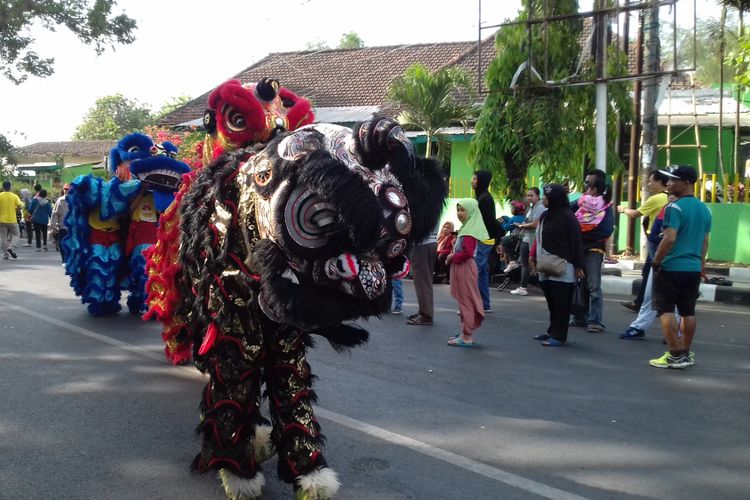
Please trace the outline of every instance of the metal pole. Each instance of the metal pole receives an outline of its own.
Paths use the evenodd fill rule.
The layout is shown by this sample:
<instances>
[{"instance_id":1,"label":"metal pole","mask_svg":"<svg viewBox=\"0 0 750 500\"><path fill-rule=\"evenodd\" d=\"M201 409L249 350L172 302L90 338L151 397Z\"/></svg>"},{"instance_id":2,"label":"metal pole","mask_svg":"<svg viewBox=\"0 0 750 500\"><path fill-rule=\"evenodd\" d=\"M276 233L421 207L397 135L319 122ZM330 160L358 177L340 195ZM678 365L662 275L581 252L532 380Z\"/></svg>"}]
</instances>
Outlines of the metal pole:
<instances>
[{"instance_id":1,"label":"metal pole","mask_svg":"<svg viewBox=\"0 0 750 500\"><path fill-rule=\"evenodd\" d=\"M606 172L607 142L607 84L604 82L596 82L596 132L595 136L596 142L596 168ZM602 13L598 13L596 17L595 33L597 74L597 78L606 78L606 49L607 19L606 15ZM596 4L596 10L604 8L603 0L598 0Z\"/></svg>"},{"instance_id":2,"label":"metal pole","mask_svg":"<svg viewBox=\"0 0 750 500\"><path fill-rule=\"evenodd\" d=\"M636 205L638 178L638 170L640 162L639 150L641 135L641 111L642 81L638 79L634 80L633 119L631 125L629 154L628 177L628 208L635 209ZM640 73L643 68L643 34L644 16L642 12L639 13L639 24L636 45L636 72ZM627 232L625 253L630 255L634 254L636 220L627 218Z\"/></svg>"},{"instance_id":3,"label":"metal pole","mask_svg":"<svg viewBox=\"0 0 750 500\"><path fill-rule=\"evenodd\" d=\"M478 30L477 53L477 95L481 96L482 92L482 24L482 0L478 0Z\"/></svg>"}]
</instances>

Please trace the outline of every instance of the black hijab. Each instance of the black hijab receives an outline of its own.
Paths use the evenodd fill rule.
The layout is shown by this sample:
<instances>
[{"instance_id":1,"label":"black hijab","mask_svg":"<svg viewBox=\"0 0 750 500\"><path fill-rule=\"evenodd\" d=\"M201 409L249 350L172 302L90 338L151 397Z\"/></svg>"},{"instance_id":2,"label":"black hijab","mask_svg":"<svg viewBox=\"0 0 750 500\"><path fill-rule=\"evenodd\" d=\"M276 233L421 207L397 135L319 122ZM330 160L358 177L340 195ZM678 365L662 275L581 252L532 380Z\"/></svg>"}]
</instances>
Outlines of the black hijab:
<instances>
[{"instance_id":1,"label":"black hijab","mask_svg":"<svg viewBox=\"0 0 750 500\"><path fill-rule=\"evenodd\" d=\"M579 222L571 210L566 189L562 185L556 184L544 185L544 195L547 199L547 210L540 219L542 226L542 246L548 252L563 258L578 268L583 268L583 256Z\"/></svg>"}]
</instances>

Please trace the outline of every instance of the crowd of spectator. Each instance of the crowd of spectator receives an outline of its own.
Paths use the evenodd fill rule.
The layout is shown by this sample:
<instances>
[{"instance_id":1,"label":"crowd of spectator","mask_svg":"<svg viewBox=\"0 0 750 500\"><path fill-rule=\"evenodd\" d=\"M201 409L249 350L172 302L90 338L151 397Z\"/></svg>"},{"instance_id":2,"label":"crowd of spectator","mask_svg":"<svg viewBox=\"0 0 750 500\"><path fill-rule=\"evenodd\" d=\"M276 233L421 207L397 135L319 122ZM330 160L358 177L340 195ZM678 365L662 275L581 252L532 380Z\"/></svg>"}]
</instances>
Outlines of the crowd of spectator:
<instances>
[{"instance_id":1,"label":"crowd of spectator","mask_svg":"<svg viewBox=\"0 0 750 500\"><path fill-rule=\"evenodd\" d=\"M447 340L450 346L475 347L475 331L480 328L486 315L492 312L489 289L492 275L499 274L506 279L499 291L517 270L519 286L509 293L527 297L529 283L534 275L545 298L550 313L547 330L533 337L544 346L558 347L566 345L569 327L581 327L593 334L605 333L602 285L602 269L607 253L607 243L614 230L616 211L632 218L642 217L644 234L648 242L641 289L636 299L622 305L639 313L638 317L619 337L624 340L644 338L647 327L659 316L667 350L661 357L650 360L651 366L662 368L683 368L694 365L695 355L690 349L696 326L695 304L708 246L711 216L704 204L692 195L697 177L695 169L689 166L673 166L650 174L648 188L651 196L637 209L613 208L610 186L603 171L591 170L585 174L583 194L573 202L569 201L567 185L553 184L544 185L543 194L534 186L527 191L525 203L519 200L510 202L511 215L496 217L494 200L490 193L491 173L477 170L472 180L475 198L459 200L456 205L456 216L461 225L458 229L450 222L444 223L427 244L431 245L427 252L417 244L412 254L423 272L414 274L420 311L407 319L408 324L433 324L431 283L449 283L451 294L458 306L461 331ZM400 314L403 298L400 281L394 288L394 314ZM425 276L427 268L431 270L429 279Z\"/></svg>"},{"instance_id":2,"label":"crowd of spectator","mask_svg":"<svg viewBox=\"0 0 750 500\"><path fill-rule=\"evenodd\" d=\"M54 241L55 249L59 251L59 242L67 233L64 223L64 218L67 213L67 204L65 196L69 188L67 183L54 199L39 183L34 186L34 195L32 196L29 189L23 188L17 194L13 192L11 181L7 180L3 182L3 191L0 195L0 237L2 241L3 260L19 258L16 249L19 240L24 242L19 246L26 247L34 246L37 252L45 252L49 250L48 242L50 238Z\"/></svg>"}]
</instances>

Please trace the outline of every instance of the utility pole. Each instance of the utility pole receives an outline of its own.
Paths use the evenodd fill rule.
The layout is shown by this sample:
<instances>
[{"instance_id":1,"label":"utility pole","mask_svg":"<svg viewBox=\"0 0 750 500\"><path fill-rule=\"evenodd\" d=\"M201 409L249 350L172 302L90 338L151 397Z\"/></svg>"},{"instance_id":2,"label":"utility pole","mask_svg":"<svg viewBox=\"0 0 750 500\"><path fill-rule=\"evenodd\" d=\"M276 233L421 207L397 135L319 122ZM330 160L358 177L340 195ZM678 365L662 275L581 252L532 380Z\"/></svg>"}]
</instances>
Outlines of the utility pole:
<instances>
[{"instance_id":1,"label":"utility pole","mask_svg":"<svg viewBox=\"0 0 750 500\"><path fill-rule=\"evenodd\" d=\"M606 13L600 12L595 15L594 35L597 75L597 81L595 85L596 95L596 121L595 125L596 153L596 168L605 172L607 171L606 161L607 153L607 84L605 80L606 76L607 56L607 42L608 18ZM597 11L605 9L604 0L598 0L595 4Z\"/></svg>"},{"instance_id":2,"label":"utility pole","mask_svg":"<svg viewBox=\"0 0 750 500\"><path fill-rule=\"evenodd\" d=\"M633 88L634 92L633 105L633 117L631 125L629 152L628 177L628 208L636 210L636 197L638 172L640 163L641 119L642 81L635 78ZM644 16L643 12L639 12L638 19L638 26L635 61L637 74L643 73L643 48ZM626 218L627 232L625 253L629 255L635 255L635 219Z\"/></svg>"},{"instance_id":3,"label":"utility pole","mask_svg":"<svg viewBox=\"0 0 750 500\"><path fill-rule=\"evenodd\" d=\"M647 187L648 175L657 165L658 125L658 112L656 105L658 94L658 78L652 76L644 80L643 87L642 130L643 138L642 143L641 166L640 174L642 178L642 201L648 197ZM660 72L659 13L658 1L652 0L649 7L644 10L644 23L643 30L644 44L645 72L653 74ZM629 205L635 209L635 189L629 193ZM633 239L628 241L628 247L633 248L635 232L634 229L632 233ZM636 222L632 218L629 222L634 228ZM632 236L629 229L628 237ZM642 248L646 241L642 241Z\"/></svg>"}]
</instances>

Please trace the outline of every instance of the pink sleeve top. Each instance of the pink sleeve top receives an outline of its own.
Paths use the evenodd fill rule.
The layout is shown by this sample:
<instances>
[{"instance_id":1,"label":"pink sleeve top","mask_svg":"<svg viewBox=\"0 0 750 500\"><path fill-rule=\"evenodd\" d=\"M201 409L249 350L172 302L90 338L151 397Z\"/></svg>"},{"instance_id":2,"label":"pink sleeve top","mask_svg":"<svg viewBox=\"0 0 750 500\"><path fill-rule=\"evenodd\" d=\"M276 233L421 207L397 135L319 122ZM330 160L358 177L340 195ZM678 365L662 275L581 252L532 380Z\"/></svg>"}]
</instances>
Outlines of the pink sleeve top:
<instances>
[{"instance_id":1,"label":"pink sleeve top","mask_svg":"<svg viewBox=\"0 0 750 500\"><path fill-rule=\"evenodd\" d=\"M461 237L462 241L460 250L458 252L454 252L452 262L456 264L459 264L468 260L474 258L475 251L477 246L477 240L473 237L467 235Z\"/></svg>"}]
</instances>

